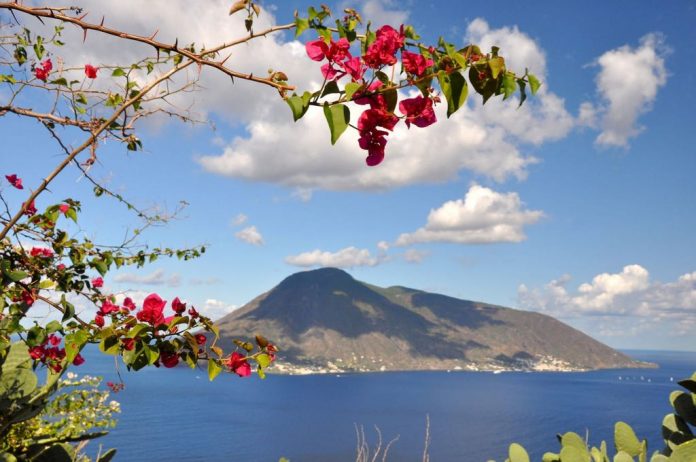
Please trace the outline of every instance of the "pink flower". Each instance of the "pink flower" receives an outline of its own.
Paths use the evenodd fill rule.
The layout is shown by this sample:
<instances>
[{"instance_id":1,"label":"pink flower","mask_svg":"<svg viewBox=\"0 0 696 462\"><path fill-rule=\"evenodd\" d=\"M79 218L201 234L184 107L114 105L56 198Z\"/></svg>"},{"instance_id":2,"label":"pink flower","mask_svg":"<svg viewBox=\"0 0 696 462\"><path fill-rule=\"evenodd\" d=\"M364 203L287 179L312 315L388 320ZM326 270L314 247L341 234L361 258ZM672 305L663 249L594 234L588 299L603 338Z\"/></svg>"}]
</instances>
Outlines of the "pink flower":
<instances>
[{"instance_id":1,"label":"pink flower","mask_svg":"<svg viewBox=\"0 0 696 462\"><path fill-rule=\"evenodd\" d=\"M37 209L35 208L35 204L33 200L29 203L23 203L24 210L24 214L28 216L32 216L37 213Z\"/></svg>"},{"instance_id":2,"label":"pink flower","mask_svg":"<svg viewBox=\"0 0 696 462\"><path fill-rule=\"evenodd\" d=\"M65 270L66 267L65 264L59 263L61 264L58 264L56 268L58 271L62 271Z\"/></svg>"},{"instance_id":3,"label":"pink flower","mask_svg":"<svg viewBox=\"0 0 696 462\"><path fill-rule=\"evenodd\" d=\"M164 351L160 353L160 360L163 365L167 368L173 368L178 364L179 360L178 354Z\"/></svg>"},{"instance_id":4,"label":"pink flower","mask_svg":"<svg viewBox=\"0 0 696 462\"><path fill-rule=\"evenodd\" d=\"M34 72L36 78L45 82L47 81L49 73L50 73L53 67L50 59L44 61L39 65L35 65Z\"/></svg>"},{"instance_id":5,"label":"pink flower","mask_svg":"<svg viewBox=\"0 0 696 462\"><path fill-rule=\"evenodd\" d=\"M135 343L135 339L131 338L121 338L121 342L123 345L124 349L128 351L132 351L134 349Z\"/></svg>"},{"instance_id":6,"label":"pink flower","mask_svg":"<svg viewBox=\"0 0 696 462\"><path fill-rule=\"evenodd\" d=\"M359 81L363 79L366 68L360 57L354 57L347 60L342 63L343 68L346 73L351 76L352 81Z\"/></svg>"},{"instance_id":7,"label":"pink flower","mask_svg":"<svg viewBox=\"0 0 696 462\"><path fill-rule=\"evenodd\" d=\"M411 123L418 127L424 128L436 122L436 117L433 108L433 103L431 99L419 95L418 97L402 100L399 104L399 109L406 117L405 123L410 128Z\"/></svg>"},{"instance_id":8,"label":"pink flower","mask_svg":"<svg viewBox=\"0 0 696 462\"><path fill-rule=\"evenodd\" d=\"M322 61L325 57L326 53L328 52L329 48L325 41L321 37L319 39L312 41L306 43L305 47L307 54L312 60L317 61Z\"/></svg>"},{"instance_id":9,"label":"pink flower","mask_svg":"<svg viewBox=\"0 0 696 462\"><path fill-rule=\"evenodd\" d=\"M397 63L396 54L397 50L403 47L405 39L403 32L403 26L401 27L402 31L398 32L389 25L385 25L376 31L376 39L368 48L366 53L363 58L368 67L375 69L385 65L392 65Z\"/></svg>"},{"instance_id":10,"label":"pink flower","mask_svg":"<svg viewBox=\"0 0 696 462\"><path fill-rule=\"evenodd\" d=\"M96 314L94 321L97 326L101 328L104 327L105 322L102 314Z\"/></svg>"},{"instance_id":11,"label":"pink flower","mask_svg":"<svg viewBox=\"0 0 696 462\"><path fill-rule=\"evenodd\" d=\"M67 204L61 204L59 207L59 211L64 214L66 214L70 208L71 207Z\"/></svg>"},{"instance_id":12,"label":"pink flower","mask_svg":"<svg viewBox=\"0 0 696 462\"><path fill-rule=\"evenodd\" d=\"M98 314L102 315L108 315L114 313L118 313L120 310L119 306L115 305L111 301L107 299L103 303L99 311L98 310Z\"/></svg>"},{"instance_id":13,"label":"pink flower","mask_svg":"<svg viewBox=\"0 0 696 462\"><path fill-rule=\"evenodd\" d=\"M199 346L205 345L207 339L205 335L203 334L196 334L195 337L196 341Z\"/></svg>"},{"instance_id":14,"label":"pink flower","mask_svg":"<svg viewBox=\"0 0 696 462\"><path fill-rule=\"evenodd\" d=\"M32 359L37 360L42 359L45 355L45 348L42 346L37 346L29 348L29 354Z\"/></svg>"},{"instance_id":15,"label":"pink flower","mask_svg":"<svg viewBox=\"0 0 696 462\"><path fill-rule=\"evenodd\" d=\"M93 66L89 64L86 64L84 70L86 76L91 79L96 79L99 68Z\"/></svg>"},{"instance_id":16,"label":"pink flower","mask_svg":"<svg viewBox=\"0 0 696 462\"><path fill-rule=\"evenodd\" d=\"M200 315L194 307L191 307L188 311L188 313L191 317L195 319L196 318Z\"/></svg>"},{"instance_id":17,"label":"pink flower","mask_svg":"<svg viewBox=\"0 0 696 462\"><path fill-rule=\"evenodd\" d=\"M13 174L9 175L5 175L5 177L10 184L17 189L23 189L22 180L23 179L19 178L16 174Z\"/></svg>"},{"instance_id":18,"label":"pink flower","mask_svg":"<svg viewBox=\"0 0 696 462\"><path fill-rule=\"evenodd\" d=\"M33 247L30 252L31 257L40 257L49 258L53 256L53 252L52 250L47 248Z\"/></svg>"},{"instance_id":19,"label":"pink flower","mask_svg":"<svg viewBox=\"0 0 696 462\"><path fill-rule=\"evenodd\" d=\"M327 63L321 66L321 70L323 77L328 81L339 79L345 75L345 72L340 71L333 67L332 63Z\"/></svg>"},{"instance_id":20,"label":"pink flower","mask_svg":"<svg viewBox=\"0 0 696 462\"><path fill-rule=\"evenodd\" d=\"M21 298L24 304L28 306L28 307L32 306L35 300L33 293L26 290L22 292Z\"/></svg>"},{"instance_id":21,"label":"pink flower","mask_svg":"<svg viewBox=\"0 0 696 462\"><path fill-rule=\"evenodd\" d=\"M173 311L179 315L181 315L186 309L186 304L181 302L179 298L177 297L172 301L171 306Z\"/></svg>"},{"instance_id":22,"label":"pink flower","mask_svg":"<svg viewBox=\"0 0 696 462\"><path fill-rule=\"evenodd\" d=\"M134 303L130 297L126 297L123 302L123 306L127 308L131 311L135 310L136 308L135 304Z\"/></svg>"},{"instance_id":23,"label":"pink flower","mask_svg":"<svg viewBox=\"0 0 696 462\"><path fill-rule=\"evenodd\" d=\"M426 59L423 55L403 50L402 53L402 63L404 68L407 72L416 76L421 76L425 73L426 69L433 65L433 61L430 59Z\"/></svg>"},{"instance_id":24,"label":"pink flower","mask_svg":"<svg viewBox=\"0 0 696 462\"><path fill-rule=\"evenodd\" d=\"M227 359L226 364L228 368L241 377L248 377L251 373L251 368L245 357L237 352L233 352L231 356Z\"/></svg>"},{"instance_id":25,"label":"pink flower","mask_svg":"<svg viewBox=\"0 0 696 462\"><path fill-rule=\"evenodd\" d=\"M51 333L48 337L48 342L54 347L59 345L61 341L61 338L56 336L52 334Z\"/></svg>"},{"instance_id":26,"label":"pink flower","mask_svg":"<svg viewBox=\"0 0 696 462\"><path fill-rule=\"evenodd\" d=\"M345 38L340 38L337 42L331 41L329 47L328 51L326 53L326 57L329 61L334 62L339 62L347 58L350 59L351 55L349 51L350 47L350 42Z\"/></svg>"},{"instance_id":27,"label":"pink flower","mask_svg":"<svg viewBox=\"0 0 696 462\"><path fill-rule=\"evenodd\" d=\"M374 107L363 112L358 120L358 128L360 136L359 141L359 146L363 149L368 151L368 155L366 162L368 166L375 166L382 162L384 158L388 132L378 129L383 128L391 131L399 120L396 116L381 108Z\"/></svg>"},{"instance_id":28,"label":"pink flower","mask_svg":"<svg viewBox=\"0 0 696 462\"><path fill-rule=\"evenodd\" d=\"M92 279L91 283L94 288L99 288L103 287L104 282L102 278L103 277L97 277L93 279Z\"/></svg>"},{"instance_id":29,"label":"pink flower","mask_svg":"<svg viewBox=\"0 0 696 462\"><path fill-rule=\"evenodd\" d=\"M163 314L163 310L166 304L166 301L161 299L157 294L150 294L144 301L142 310L137 313L136 316L138 320L149 323L154 326L165 323Z\"/></svg>"},{"instance_id":30,"label":"pink flower","mask_svg":"<svg viewBox=\"0 0 696 462\"><path fill-rule=\"evenodd\" d=\"M339 62L347 58L352 58L349 51L350 47L350 44L346 38L342 38L335 42L332 39L328 45L321 37L316 40L312 41L306 43L305 48L308 55L313 61L321 61L326 58L331 62Z\"/></svg>"},{"instance_id":31,"label":"pink flower","mask_svg":"<svg viewBox=\"0 0 696 462\"><path fill-rule=\"evenodd\" d=\"M78 353L73 360L73 362L72 364L76 366L79 366L85 362L85 359Z\"/></svg>"}]
</instances>

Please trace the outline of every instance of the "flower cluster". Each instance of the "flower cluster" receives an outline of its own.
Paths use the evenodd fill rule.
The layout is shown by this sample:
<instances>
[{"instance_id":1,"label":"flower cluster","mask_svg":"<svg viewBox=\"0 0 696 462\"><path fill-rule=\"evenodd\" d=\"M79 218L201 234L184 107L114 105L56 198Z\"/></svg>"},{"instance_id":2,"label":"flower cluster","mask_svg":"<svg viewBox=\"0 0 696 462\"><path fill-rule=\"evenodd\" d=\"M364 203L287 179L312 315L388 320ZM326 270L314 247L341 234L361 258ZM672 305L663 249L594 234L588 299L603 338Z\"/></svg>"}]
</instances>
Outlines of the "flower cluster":
<instances>
[{"instance_id":1,"label":"flower cluster","mask_svg":"<svg viewBox=\"0 0 696 462\"><path fill-rule=\"evenodd\" d=\"M31 358L42 363L58 374L63 368L63 361L67 355L65 349L58 347L63 339L53 334L49 334L46 338L40 345L28 348L29 354ZM73 360L72 365L79 366L85 362L84 358L78 353Z\"/></svg>"},{"instance_id":2,"label":"flower cluster","mask_svg":"<svg viewBox=\"0 0 696 462\"><path fill-rule=\"evenodd\" d=\"M336 81L345 76L350 76L352 82L360 84L361 88L354 96L354 101L358 104L370 106L359 117L357 127L359 134L359 147L367 152L366 162L368 166L375 166L383 162L388 133L393 130L400 119L404 119L408 128L412 125L423 128L436 122L436 116L432 106L440 101L439 97L431 95L405 99L399 104L400 116L394 115L394 108L389 105L385 96L390 91L396 99L396 86L391 82L385 82L378 74L385 66L395 66L398 62L397 54L401 50L401 62L409 83L424 76L434 65L433 60L421 54L411 52L406 49L406 39L403 25L398 31L391 26L385 25L376 31L375 39L367 48L362 56L353 56L350 51L351 44L345 37L337 40L320 38L306 43L305 48L308 56L315 61L328 60L321 68L325 81ZM368 80L365 75L367 68L374 71L372 77Z\"/></svg>"},{"instance_id":3,"label":"flower cluster","mask_svg":"<svg viewBox=\"0 0 696 462\"><path fill-rule=\"evenodd\" d=\"M36 78L44 82L46 82L50 73L53 69L53 65L51 59L46 59L46 60L37 65L34 66L34 74Z\"/></svg>"}]
</instances>

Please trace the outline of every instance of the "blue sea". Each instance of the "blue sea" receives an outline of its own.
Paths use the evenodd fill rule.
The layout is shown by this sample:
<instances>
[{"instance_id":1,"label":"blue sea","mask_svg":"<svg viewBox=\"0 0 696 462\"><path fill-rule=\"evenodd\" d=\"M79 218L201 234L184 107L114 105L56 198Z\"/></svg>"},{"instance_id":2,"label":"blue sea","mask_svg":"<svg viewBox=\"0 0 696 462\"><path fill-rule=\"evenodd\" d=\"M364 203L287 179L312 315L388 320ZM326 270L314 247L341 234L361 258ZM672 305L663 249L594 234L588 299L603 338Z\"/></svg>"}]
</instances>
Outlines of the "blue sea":
<instances>
[{"instance_id":1,"label":"blue sea","mask_svg":"<svg viewBox=\"0 0 696 462\"><path fill-rule=\"evenodd\" d=\"M596 371L583 373L389 372L382 373L300 376L269 376L264 380L222 375L211 384L204 370L176 369L148 369L132 374L119 367L127 388L114 396L122 405L118 426L107 436L89 444L91 454L100 446L118 448L117 461L206 461L277 462L282 455L292 462L354 461L356 452L355 425L362 426L371 445L377 442L376 425L385 442L398 436L386 460L397 462L423 461L427 415L430 421L429 455L432 462L505 460L509 443L521 442L537 461L545 451L558 451L556 432L576 431L597 445L603 438L611 442L614 422L621 419L632 425L639 437L648 439L650 450L661 449L660 429L662 418L669 411L668 394L679 387L676 382L696 372L696 353L629 351L630 356L660 364L660 369ZM117 381L113 359L88 351L88 362L74 371L84 374L102 375L106 380Z\"/></svg>"}]
</instances>

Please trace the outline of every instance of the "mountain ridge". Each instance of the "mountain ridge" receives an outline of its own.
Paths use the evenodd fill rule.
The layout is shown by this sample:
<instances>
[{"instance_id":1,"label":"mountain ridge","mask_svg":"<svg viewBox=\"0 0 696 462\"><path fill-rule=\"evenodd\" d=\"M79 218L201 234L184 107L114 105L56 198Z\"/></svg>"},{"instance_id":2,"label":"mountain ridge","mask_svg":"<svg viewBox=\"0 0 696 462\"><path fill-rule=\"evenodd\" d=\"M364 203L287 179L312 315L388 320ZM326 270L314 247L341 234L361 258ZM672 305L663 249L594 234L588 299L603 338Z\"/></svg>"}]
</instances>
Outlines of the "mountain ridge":
<instances>
[{"instance_id":1,"label":"mountain ridge","mask_svg":"<svg viewBox=\"0 0 696 462\"><path fill-rule=\"evenodd\" d=\"M332 267L293 273L271 289L218 321L223 346L231 346L234 338L244 339L256 333L261 333L279 344L281 352L276 370L280 372L328 372L406 370L579 370L646 366L547 315L462 299L401 286L380 287L357 280L343 270Z\"/></svg>"}]
</instances>

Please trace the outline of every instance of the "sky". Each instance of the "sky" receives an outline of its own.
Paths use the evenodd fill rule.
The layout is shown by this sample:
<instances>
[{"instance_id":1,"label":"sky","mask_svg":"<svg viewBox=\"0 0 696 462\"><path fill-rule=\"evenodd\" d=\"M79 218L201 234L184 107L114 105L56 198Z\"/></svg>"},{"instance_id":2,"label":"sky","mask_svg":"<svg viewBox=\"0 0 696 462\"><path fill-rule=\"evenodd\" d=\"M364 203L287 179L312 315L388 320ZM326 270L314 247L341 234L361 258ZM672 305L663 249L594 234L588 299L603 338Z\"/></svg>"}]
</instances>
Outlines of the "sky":
<instances>
[{"instance_id":1,"label":"sky","mask_svg":"<svg viewBox=\"0 0 696 462\"><path fill-rule=\"evenodd\" d=\"M691 1L655 2L495 2L358 0L329 3L335 12L353 6L376 25L412 24L427 43L441 35L456 44L498 45L510 69L533 72L544 82L538 94L518 109L515 101L491 101L484 106L473 93L464 108L447 120L443 104L436 111L439 122L425 129L399 127L390 135L384 163L367 168L354 130L349 129L333 147L322 111L316 109L294 124L290 110L274 90L230 79L206 68L201 74L199 91L175 95L171 103L210 123L193 126L165 118L146 121L138 130L145 150L134 153L115 143L103 145L91 174L141 207L167 212L186 200L188 207L167 226L148 229L140 242L175 247L205 244L209 251L196 261L161 260L140 270L129 269L108 273L107 289L141 296L155 291L169 300L178 295L215 318L238 308L294 272L326 266L344 268L357 279L381 286L401 285L463 298L549 314L616 348L696 350L696 117L692 108L696 105L696 4ZM148 36L158 29L158 40L210 45L243 36L242 18L227 15L230 1L149 0L147 13L137 0L80 1L92 20ZM300 91L317 89L321 83L320 67L306 56L304 42L317 38L309 32L297 39L283 32L237 47L226 62L232 68L263 75L270 69L285 72ZM4 115L0 128L2 173L17 173L29 188L36 186L62 154L36 123ZM38 205L73 197L84 201L78 233L101 243L116 242L138 223L119 203L91 197L89 183L74 169L64 171ZM67 61L105 66L146 56L151 50L91 34L83 44L81 32L67 28L66 47L55 52ZM255 29L292 21L294 10L305 11L310 2L264 1ZM3 194L17 207L24 197L3 183ZM69 133L66 142L77 146L82 135ZM39 98L22 102L34 108L47 103ZM7 89L0 89L0 104L7 100ZM34 28L42 27L35 21L19 18Z\"/></svg>"}]
</instances>

